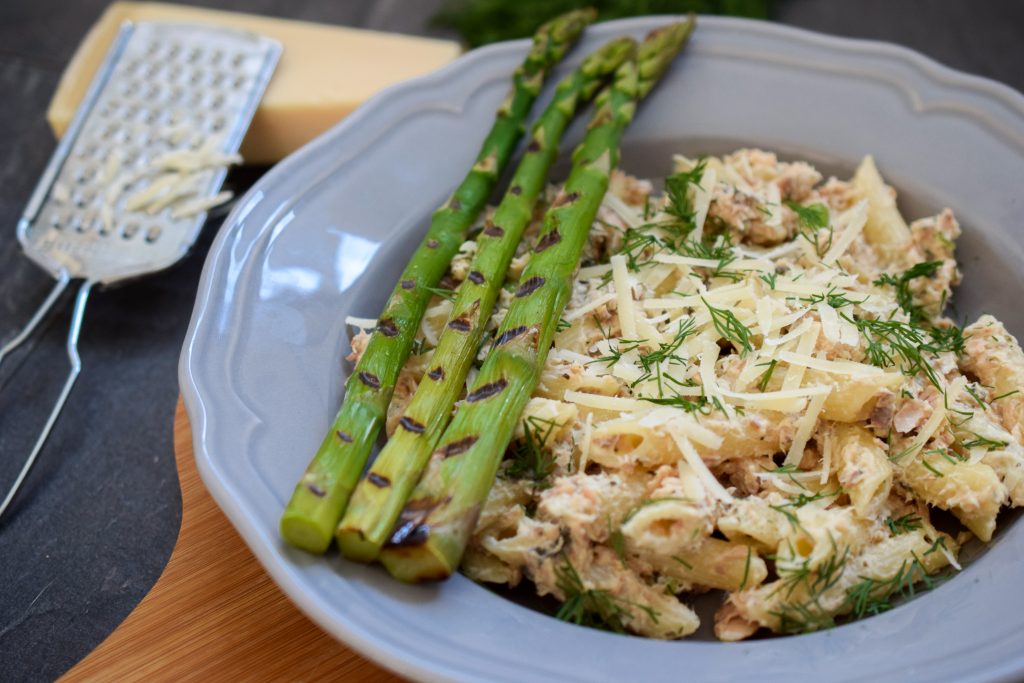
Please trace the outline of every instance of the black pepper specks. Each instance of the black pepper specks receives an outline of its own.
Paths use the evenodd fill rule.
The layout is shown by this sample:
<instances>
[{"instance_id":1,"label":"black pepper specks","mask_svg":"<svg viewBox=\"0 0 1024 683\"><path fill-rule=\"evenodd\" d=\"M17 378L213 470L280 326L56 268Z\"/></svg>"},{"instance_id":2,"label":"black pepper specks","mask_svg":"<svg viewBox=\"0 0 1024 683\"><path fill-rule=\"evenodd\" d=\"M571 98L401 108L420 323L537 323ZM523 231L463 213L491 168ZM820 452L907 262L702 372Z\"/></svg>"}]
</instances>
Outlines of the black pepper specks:
<instances>
[{"instance_id":1,"label":"black pepper specks","mask_svg":"<svg viewBox=\"0 0 1024 683\"><path fill-rule=\"evenodd\" d=\"M353 437L341 430L336 430L336 434L339 439L344 442L351 443L353 442Z\"/></svg>"},{"instance_id":2,"label":"black pepper specks","mask_svg":"<svg viewBox=\"0 0 1024 683\"><path fill-rule=\"evenodd\" d=\"M440 243L435 239L429 239L426 244L427 247L431 249L436 249L439 245Z\"/></svg>"},{"instance_id":3,"label":"black pepper specks","mask_svg":"<svg viewBox=\"0 0 1024 683\"><path fill-rule=\"evenodd\" d=\"M382 334L387 337L396 337L399 333L399 329L392 319L386 318L379 321L376 329Z\"/></svg>"},{"instance_id":4,"label":"black pepper specks","mask_svg":"<svg viewBox=\"0 0 1024 683\"><path fill-rule=\"evenodd\" d=\"M324 497L326 495L326 491L315 483L307 483L306 488L314 495L320 498Z\"/></svg>"},{"instance_id":5,"label":"black pepper specks","mask_svg":"<svg viewBox=\"0 0 1024 683\"><path fill-rule=\"evenodd\" d=\"M387 488L391 483L388 478L373 472L370 472L367 476L367 481L379 488Z\"/></svg>"},{"instance_id":6,"label":"black pepper specks","mask_svg":"<svg viewBox=\"0 0 1024 683\"><path fill-rule=\"evenodd\" d=\"M527 326L517 326L519 327L512 328L501 333L495 340L495 346L500 346L508 342L527 331Z\"/></svg>"},{"instance_id":7,"label":"black pepper specks","mask_svg":"<svg viewBox=\"0 0 1024 683\"><path fill-rule=\"evenodd\" d=\"M536 244L534 250L535 253L539 253L556 244L561 241L561 237L560 233L557 229L553 229L541 237Z\"/></svg>"},{"instance_id":8,"label":"black pepper specks","mask_svg":"<svg viewBox=\"0 0 1024 683\"><path fill-rule=\"evenodd\" d=\"M500 379L496 381L482 386L476 390L468 394L466 398L466 402L475 402L489 398L502 392L507 386L507 380Z\"/></svg>"},{"instance_id":9,"label":"black pepper specks","mask_svg":"<svg viewBox=\"0 0 1024 683\"><path fill-rule=\"evenodd\" d=\"M516 185L510 188L509 192L513 195L519 195L522 193L522 189L520 186Z\"/></svg>"},{"instance_id":10,"label":"black pepper specks","mask_svg":"<svg viewBox=\"0 0 1024 683\"><path fill-rule=\"evenodd\" d=\"M373 389L380 389L380 381L377 376L368 372L362 371L358 373L358 379L365 385Z\"/></svg>"},{"instance_id":11,"label":"black pepper specks","mask_svg":"<svg viewBox=\"0 0 1024 683\"><path fill-rule=\"evenodd\" d=\"M425 426L421 423L414 419L403 415L399 421L400 426L407 431L414 433L421 434L425 432Z\"/></svg>"},{"instance_id":12,"label":"black pepper specks","mask_svg":"<svg viewBox=\"0 0 1024 683\"><path fill-rule=\"evenodd\" d=\"M453 211L459 211L462 207L461 202L456 198L452 198L449 205Z\"/></svg>"},{"instance_id":13,"label":"black pepper specks","mask_svg":"<svg viewBox=\"0 0 1024 683\"><path fill-rule=\"evenodd\" d=\"M401 281L401 288L408 290L413 289L416 285L415 279L406 279Z\"/></svg>"},{"instance_id":14,"label":"black pepper specks","mask_svg":"<svg viewBox=\"0 0 1024 683\"><path fill-rule=\"evenodd\" d=\"M444 379L445 375L444 369L440 366L430 370L427 374L429 378L435 381L440 381Z\"/></svg>"},{"instance_id":15,"label":"black pepper specks","mask_svg":"<svg viewBox=\"0 0 1024 683\"><path fill-rule=\"evenodd\" d=\"M529 144L526 149L527 152L537 152L541 150L541 144L537 139L533 139Z\"/></svg>"},{"instance_id":16,"label":"black pepper specks","mask_svg":"<svg viewBox=\"0 0 1024 683\"><path fill-rule=\"evenodd\" d=\"M493 237L500 237L504 236L504 231L501 227L493 224L489 220L483 231L483 234Z\"/></svg>"},{"instance_id":17,"label":"black pepper specks","mask_svg":"<svg viewBox=\"0 0 1024 683\"><path fill-rule=\"evenodd\" d=\"M467 277L470 281L478 285L484 284L485 279L482 273L474 270L469 273Z\"/></svg>"},{"instance_id":18,"label":"black pepper specks","mask_svg":"<svg viewBox=\"0 0 1024 683\"><path fill-rule=\"evenodd\" d=\"M456 441L451 442L439 448L437 452L446 458L461 454L468 450L478 441L479 436L471 435Z\"/></svg>"},{"instance_id":19,"label":"black pepper specks","mask_svg":"<svg viewBox=\"0 0 1024 683\"><path fill-rule=\"evenodd\" d=\"M516 292L514 297L521 298L530 295L545 283L545 278L538 276L533 276L522 283Z\"/></svg>"}]
</instances>

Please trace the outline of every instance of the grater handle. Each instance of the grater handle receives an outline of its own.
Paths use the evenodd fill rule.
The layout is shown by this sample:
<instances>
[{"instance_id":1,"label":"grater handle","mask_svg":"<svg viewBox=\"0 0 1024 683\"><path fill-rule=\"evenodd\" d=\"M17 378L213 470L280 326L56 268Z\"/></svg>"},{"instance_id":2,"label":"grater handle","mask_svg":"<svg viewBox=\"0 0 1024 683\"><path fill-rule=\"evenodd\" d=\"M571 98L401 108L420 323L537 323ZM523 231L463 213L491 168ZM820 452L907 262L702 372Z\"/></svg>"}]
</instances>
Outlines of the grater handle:
<instances>
[{"instance_id":1,"label":"grater handle","mask_svg":"<svg viewBox=\"0 0 1024 683\"><path fill-rule=\"evenodd\" d=\"M62 390L32 450L15 481L0 504L0 518L9 506L28 473L52 430L80 373L82 365L77 346L86 304L93 282L85 281L79 288L76 298L66 344L66 350L71 366ZM24 329L12 342L5 346L1 353L6 353L28 336L68 283L66 275L57 284L53 291Z\"/></svg>"},{"instance_id":2,"label":"grater handle","mask_svg":"<svg viewBox=\"0 0 1024 683\"><path fill-rule=\"evenodd\" d=\"M28 338L43 319L66 288L70 281L67 271L61 271L53 288L48 296L33 316L20 332L0 349L0 366L4 358Z\"/></svg>"}]
</instances>

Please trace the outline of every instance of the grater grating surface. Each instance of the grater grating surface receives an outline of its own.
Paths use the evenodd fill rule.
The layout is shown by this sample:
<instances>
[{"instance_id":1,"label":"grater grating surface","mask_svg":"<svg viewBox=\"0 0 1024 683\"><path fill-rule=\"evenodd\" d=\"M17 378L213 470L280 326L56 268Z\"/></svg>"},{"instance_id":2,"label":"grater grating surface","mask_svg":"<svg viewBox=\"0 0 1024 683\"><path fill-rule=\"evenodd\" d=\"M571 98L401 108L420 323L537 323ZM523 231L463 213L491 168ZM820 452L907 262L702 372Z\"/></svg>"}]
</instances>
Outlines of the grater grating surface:
<instances>
[{"instance_id":1,"label":"grater grating surface","mask_svg":"<svg viewBox=\"0 0 1024 683\"><path fill-rule=\"evenodd\" d=\"M83 280L76 299L66 346L71 368L61 393L26 462L0 506L3 515L47 439L82 367L76 344L91 287L166 269L184 256L196 240L206 217L205 208L217 195L280 56L280 43L256 35L217 26L159 22L125 23L108 52L65 135L55 151L18 224L17 235L27 256L58 280L52 291L21 331L0 349L0 362L32 333L72 280Z\"/></svg>"},{"instance_id":2,"label":"grater grating surface","mask_svg":"<svg viewBox=\"0 0 1024 683\"><path fill-rule=\"evenodd\" d=\"M154 182L145 173L152 162L172 152L206 149L225 155L236 153L281 51L278 43L252 34L211 26L145 22L125 25L108 54L65 137L52 158L18 226L18 235L27 255L57 278L64 272L70 277L105 283L166 268L184 256L197 237L206 214L175 218L171 205L155 212L126 210L128 199ZM225 167L205 169L195 176L195 194L200 197L215 195L224 180Z\"/></svg>"}]
</instances>

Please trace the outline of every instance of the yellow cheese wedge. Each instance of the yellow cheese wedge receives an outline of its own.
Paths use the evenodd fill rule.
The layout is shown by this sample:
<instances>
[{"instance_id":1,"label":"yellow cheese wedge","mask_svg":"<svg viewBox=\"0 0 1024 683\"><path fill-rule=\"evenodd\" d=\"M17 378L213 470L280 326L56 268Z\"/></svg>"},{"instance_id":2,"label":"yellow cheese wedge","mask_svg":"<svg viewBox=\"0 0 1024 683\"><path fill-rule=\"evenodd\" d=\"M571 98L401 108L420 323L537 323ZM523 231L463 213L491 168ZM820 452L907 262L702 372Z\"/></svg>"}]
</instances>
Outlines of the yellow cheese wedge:
<instances>
[{"instance_id":1,"label":"yellow cheese wedge","mask_svg":"<svg viewBox=\"0 0 1024 683\"><path fill-rule=\"evenodd\" d=\"M63 75L47 111L48 122L58 138L66 130L86 90L123 21L174 21L223 25L254 32L282 42L283 54L242 146L241 153L247 163L271 163L277 161L334 125L370 96L388 85L431 71L457 57L461 48L454 42L159 3L114 2L84 38Z\"/></svg>"}]
</instances>

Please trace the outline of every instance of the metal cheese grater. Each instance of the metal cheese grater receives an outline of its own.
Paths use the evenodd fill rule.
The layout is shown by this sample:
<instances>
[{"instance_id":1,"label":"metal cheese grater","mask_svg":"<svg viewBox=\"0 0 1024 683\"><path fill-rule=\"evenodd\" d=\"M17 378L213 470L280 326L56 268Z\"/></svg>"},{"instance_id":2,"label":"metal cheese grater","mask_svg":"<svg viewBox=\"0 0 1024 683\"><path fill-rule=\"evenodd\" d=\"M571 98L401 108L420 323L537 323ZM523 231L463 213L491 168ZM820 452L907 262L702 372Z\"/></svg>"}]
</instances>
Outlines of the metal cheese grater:
<instances>
[{"instance_id":1,"label":"metal cheese grater","mask_svg":"<svg viewBox=\"0 0 1024 683\"><path fill-rule=\"evenodd\" d=\"M141 211L136 200L159 180L151 172L154 163L183 157L194 159L201 152L227 159L237 151L282 51L279 43L250 33L214 26L156 22L125 23L111 47L65 135L53 155L18 224L17 235L27 256L57 279L54 288L23 329L0 350L0 362L32 333L72 280L80 280L67 339L67 352L71 367L61 393L21 471L0 505L0 516L9 505L44 444L82 368L76 345L87 300L93 284L106 284L168 268L186 254L198 236L206 217L202 199L217 195L228 169L222 164L187 172L187 194L199 201L192 212L182 212L180 201L151 202Z\"/></svg>"}]
</instances>

